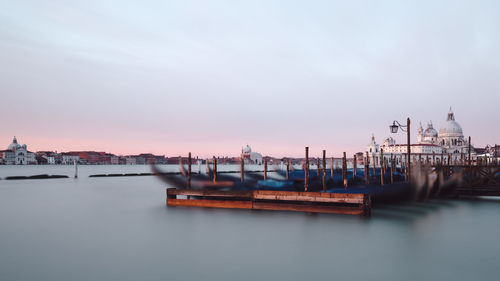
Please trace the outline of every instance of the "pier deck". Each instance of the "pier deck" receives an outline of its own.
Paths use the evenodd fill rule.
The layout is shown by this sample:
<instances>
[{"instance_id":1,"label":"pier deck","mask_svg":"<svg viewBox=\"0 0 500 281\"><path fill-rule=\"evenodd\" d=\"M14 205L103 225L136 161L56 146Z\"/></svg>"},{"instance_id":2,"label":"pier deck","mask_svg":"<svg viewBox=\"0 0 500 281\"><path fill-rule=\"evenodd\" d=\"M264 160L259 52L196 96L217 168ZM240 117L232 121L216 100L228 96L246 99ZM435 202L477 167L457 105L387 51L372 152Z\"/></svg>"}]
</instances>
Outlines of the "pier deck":
<instances>
[{"instance_id":1,"label":"pier deck","mask_svg":"<svg viewBox=\"0 0 500 281\"><path fill-rule=\"evenodd\" d=\"M369 216L371 211L371 199L369 195L358 193L337 193L315 192L280 191L264 190L242 191L224 191L204 189L200 190L187 189L167 188L167 206L206 207L263 210L297 211L319 213L331 213Z\"/></svg>"}]
</instances>

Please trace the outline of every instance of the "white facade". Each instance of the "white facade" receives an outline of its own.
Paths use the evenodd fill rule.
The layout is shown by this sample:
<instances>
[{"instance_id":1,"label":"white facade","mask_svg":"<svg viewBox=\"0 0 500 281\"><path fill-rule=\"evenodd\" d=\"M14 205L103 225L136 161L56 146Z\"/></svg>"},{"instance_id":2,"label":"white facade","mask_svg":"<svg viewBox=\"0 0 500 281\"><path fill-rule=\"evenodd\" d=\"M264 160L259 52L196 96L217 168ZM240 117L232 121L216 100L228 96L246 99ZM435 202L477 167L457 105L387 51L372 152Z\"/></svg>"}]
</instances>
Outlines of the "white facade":
<instances>
[{"instance_id":1,"label":"white facade","mask_svg":"<svg viewBox=\"0 0 500 281\"><path fill-rule=\"evenodd\" d=\"M138 162L136 162L136 158L134 157L126 157L125 160L127 165L134 165Z\"/></svg>"},{"instance_id":2,"label":"white facade","mask_svg":"<svg viewBox=\"0 0 500 281\"><path fill-rule=\"evenodd\" d=\"M61 164L75 164L73 163L77 162L77 164L80 159L80 157L76 155L71 155L63 154L61 160Z\"/></svg>"},{"instance_id":3,"label":"white facade","mask_svg":"<svg viewBox=\"0 0 500 281\"><path fill-rule=\"evenodd\" d=\"M241 153L241 158L244 159L245 163L255 164L259 164L259 165L263 163L263 159L261 154L260 153L252 152L251 148L247 143L246 147L242 148Z\"/></svg>"},{"instance_id":4,"label":"white facade","mask_svg":"<svg viewBox=\"0 0 500 281\"><path fill-rule=\"evenodd\" d=\"M41 156L47 160L47 164L56 164L56 158L53 156L42 155L44 156Z\"/></svg>"},{"instance_id":5,"label":"white facade","mask_svg":"<svg viewBox=\"0 0 500 281\"><path fill-rule=\"evenodd\" d=\"M38 164L36 159L35 154L27 150L27 144L20 145L17 140L15 136L12 143L8 147L8 149L3 151L2 156L3 160L2 162L7 165L17 165Z\"/></svg>"}]
</instances>

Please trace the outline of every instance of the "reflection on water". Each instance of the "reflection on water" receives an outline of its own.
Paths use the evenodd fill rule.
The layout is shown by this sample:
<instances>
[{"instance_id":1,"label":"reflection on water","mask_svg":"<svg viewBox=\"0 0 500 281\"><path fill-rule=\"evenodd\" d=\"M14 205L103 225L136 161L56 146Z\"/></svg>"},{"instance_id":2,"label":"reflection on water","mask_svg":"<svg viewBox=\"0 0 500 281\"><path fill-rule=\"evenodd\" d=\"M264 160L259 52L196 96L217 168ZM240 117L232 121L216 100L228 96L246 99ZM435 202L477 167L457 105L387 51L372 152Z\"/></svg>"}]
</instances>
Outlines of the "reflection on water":
<instances>
[{"instance_id":1,"label":"reflection on water","mask_svg":"<svg viewBox=\"0 0 500 281\"><path fill-rule=\"evenodd\" d=\"M0 280L260 280L361 280L496 280L496 269L500 263L499 244L496 239L500 233L500 200L490 199L457 201L434 200L403 205L383 205L373 210L371 219L365 219L355 216L282 212L165 207L165 186L153 177L107 178L90 178L82 176L78 179L28 180L24 181L0 181ZM80 173L106 173L119 172L143 172L136 170L113 170L115 167L81 166ZM55 169L67 169L70 176L73 169L69 166ZM1 176L6 176L4 167L0 167ZM60 170L41 173L59 174ZM85 167L96 170L86 172Z\"/></svg>"}]
</instances>

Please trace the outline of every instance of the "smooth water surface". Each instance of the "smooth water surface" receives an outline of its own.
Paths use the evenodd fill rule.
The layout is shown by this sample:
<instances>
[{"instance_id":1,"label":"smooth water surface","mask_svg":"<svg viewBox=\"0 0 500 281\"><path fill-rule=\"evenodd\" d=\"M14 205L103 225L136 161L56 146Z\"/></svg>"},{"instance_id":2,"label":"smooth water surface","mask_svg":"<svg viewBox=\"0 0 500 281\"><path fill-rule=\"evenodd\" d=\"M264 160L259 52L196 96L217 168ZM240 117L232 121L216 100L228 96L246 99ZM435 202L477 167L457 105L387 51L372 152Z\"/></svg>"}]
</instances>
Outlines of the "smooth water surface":
<instances>
[{"instance_id":1,"label":"smooth water surface","mask_svg":"<svg viewBox=\"0 0 500 281\"><path fill-rule=\"evenodd\" d=\"M500 257L500 199L463 200L434 200L402 206L382 206L375 209L370 220L355 216L266 211L232 210L165 207L165 185L153 177L87 178L91 173L150 172L146 166L80 166L80 178L12 181L0 180L0 280L262 280L499 280ZM72 175L72 166L42 166L14 167L0 166L0 176L38 174L43 173Z\"/></svg>"}]
</instances>

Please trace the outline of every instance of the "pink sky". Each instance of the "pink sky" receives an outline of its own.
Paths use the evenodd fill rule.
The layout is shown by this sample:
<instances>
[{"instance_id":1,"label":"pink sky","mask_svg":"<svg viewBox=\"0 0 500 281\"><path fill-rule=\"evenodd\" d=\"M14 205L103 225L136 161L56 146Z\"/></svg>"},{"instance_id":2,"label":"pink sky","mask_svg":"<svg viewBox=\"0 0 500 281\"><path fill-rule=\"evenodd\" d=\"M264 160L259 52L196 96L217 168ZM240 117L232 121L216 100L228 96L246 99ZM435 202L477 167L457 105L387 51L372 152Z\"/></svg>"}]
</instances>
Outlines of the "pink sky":
<instances>
[{"instance_id":1,"label":"pink sky","mask_svg":"<svg viewBox=\"0 0 500 281\"><path fill-rule=\"evenodd\" d=\"M322 148L334 156L364 151L373 132L379 142L390 135L388 126L395 119L404 122L409 115L413 122L412 141L416 141L416 125L432 120L437 130L442 126L451 105L466 137L470 135L477 146L499 143L500 43L499 1L476 1L472 4L453 1L377 2L326 1L312 5L306 2L264 1L258 5L251 2L230 1L217 3L184 1L168 2L152 0L150 4L124 1L69 2L56 0L50 6L42 2L17 0L4 2L0 13L0 89L2 105L1 112L0 146L7 147L14 135L31 150L94 150L122 154L149 152L171 156L185 155L189 152L204 157L215 155L238 155L242 146L249 144L255 151L272 156L303 156L304 146L311 146L311 156L320 156ZM406 142L402 133L395 136L399 142Z\"/></svg>"}]
</instances>

